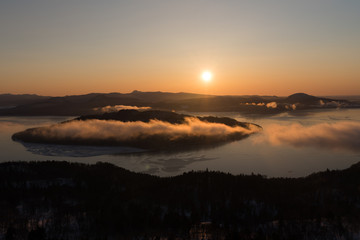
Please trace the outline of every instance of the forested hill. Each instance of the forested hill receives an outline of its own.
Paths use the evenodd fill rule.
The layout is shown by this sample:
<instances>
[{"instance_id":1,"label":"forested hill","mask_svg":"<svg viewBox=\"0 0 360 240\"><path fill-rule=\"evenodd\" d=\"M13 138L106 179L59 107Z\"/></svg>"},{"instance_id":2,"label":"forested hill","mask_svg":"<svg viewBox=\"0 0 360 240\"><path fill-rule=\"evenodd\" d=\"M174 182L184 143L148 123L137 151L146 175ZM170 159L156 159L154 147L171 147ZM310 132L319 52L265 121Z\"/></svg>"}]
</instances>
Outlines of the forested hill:
<instances>
[{"instance_id":1,"label":"forested hill","mask_svg":"<svg viewBox=\"0 0 360 240\"><path fill-rule=\"evenodd\" d=\"M115 120L125 122L133 122L135 121L148 122L151 120L157 120L167 122L173 124L182 124L186 122L185 119L189 117L199 119L200 121L212 123L219 123L227 125L232 127L236 126L240 126L249 130L250 124L245 122L240 122L234 119L227 117L223 117L207 116L201 117L178 113L169 111L155 110L148 110L144 111L132 110L125 109L116 112L112 112L100 114L88 115L81 116L73 120L90 120L94 119L103 120Z\"/></svg>"},{"instance_id":2,"label":"forested hill","mask_svg":"<svg viewBox=\"0 0 360 240\"><path fill-rule=\"evenodd\" d=\"M52 144L75 145L118 146L122 146L133 147L150 150L156 150L180 151L192 149L211 148L234 141L240 140L256 132L261 130L261 127L255 124L237 121L237 120L225 117L216 117L212 116L202 117L191 116L168 111L152 110L143 111L131 110L119 110L121 111L94 115L88 115L54 125L29 129L16 133L12 136L13 140L25 142ZM70 127L73 131L66 131ZM224 130L218 130L220 128Z\"/></svg>"},{"instance_id":3,"label":"forested hill","mask_svg":"<svg viewBox=\"0 0 360 240\"><path fill-rule=\"evenodd\" d=\"M180 176L163 178L138 173L134 173L107 163L100 163L93 165L63 162L11 162L0 164L0 230L0 238L7 236L13 239L111 239L134 239L138 237L145 239L158 239L162 237L169 239L198 239L196 234L200 232L212 234L213 239L337 239L355 239L360 233L360 163L344 170L319 172L304 178L291 179L287 178L268 178L258 175L233 175L224 173L207 171L186 173Z\"/></svg>"}]
</instances>

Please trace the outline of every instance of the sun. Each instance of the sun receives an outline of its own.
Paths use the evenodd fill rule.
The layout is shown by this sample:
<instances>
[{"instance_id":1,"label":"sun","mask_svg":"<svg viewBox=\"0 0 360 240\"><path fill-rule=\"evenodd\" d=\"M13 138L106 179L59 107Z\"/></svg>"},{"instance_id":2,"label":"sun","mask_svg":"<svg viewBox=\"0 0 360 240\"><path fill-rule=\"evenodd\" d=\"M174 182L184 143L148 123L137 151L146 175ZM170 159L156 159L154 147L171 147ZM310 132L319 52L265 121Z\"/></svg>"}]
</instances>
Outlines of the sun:
<instances>
[{"instance_id":1,"label":"sun","mask_svg":"<svg viewBox=\"0 0 360 240\"><path fill-rule=\"evenodd\" d=\"M210 82L212 78L212 73L209 71L204 71L201 76L202 80L205 82Z\"/></svg>"}]
</instances>

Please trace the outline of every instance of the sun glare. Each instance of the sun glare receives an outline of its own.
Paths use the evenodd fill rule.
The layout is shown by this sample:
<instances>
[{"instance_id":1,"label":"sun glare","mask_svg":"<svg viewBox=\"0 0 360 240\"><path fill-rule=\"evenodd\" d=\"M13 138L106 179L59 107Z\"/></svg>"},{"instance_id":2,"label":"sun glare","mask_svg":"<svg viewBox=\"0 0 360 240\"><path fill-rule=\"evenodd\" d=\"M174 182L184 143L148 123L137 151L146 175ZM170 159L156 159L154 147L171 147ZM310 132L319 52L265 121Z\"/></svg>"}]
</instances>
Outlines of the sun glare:
<instances>
[{"instance_id":1,"label":"sun glare","mask_svg":"<svg viewBox=\"0 0 360 240\"><path fill-rule=\"evenodd\" d=\"M208 71L204 71L201 76L202 80L205 82L210 82L212 78L212 73Z\"/></svg>"}]
</instances>

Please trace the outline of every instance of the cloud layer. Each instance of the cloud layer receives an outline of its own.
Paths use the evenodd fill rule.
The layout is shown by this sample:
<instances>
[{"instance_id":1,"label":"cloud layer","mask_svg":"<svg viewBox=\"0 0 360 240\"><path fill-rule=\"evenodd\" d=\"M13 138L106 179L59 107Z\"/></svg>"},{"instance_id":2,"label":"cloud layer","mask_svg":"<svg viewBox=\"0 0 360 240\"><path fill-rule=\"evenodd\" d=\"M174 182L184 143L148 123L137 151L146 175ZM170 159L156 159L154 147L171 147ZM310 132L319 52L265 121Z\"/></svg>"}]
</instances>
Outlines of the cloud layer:
<instances>
[{"instance_id":1,"label":"cloud layer","mask_svg":"<svg viewBox=\"0 0 360 240\"><path fill-rule=\"evenodd\" d=\"M271 103L267 103L266 106L268 108L277 108L277 103L275 102L269 102Z\"/></svg>"},{"instance_id":2,"label":"cloud layer","mask_svg":"<svg viewBox=\"0 0 360 240\"><path fill-rule=\"evenodd\" d=\"M96 108L94 108L95 111L103 113L108 112L115 112L126 109L129 110L148 110L152 108L150 107L139 107L135 106L121 105L116 105L112 106L108 105L108 106Z\"/></svg>"},{"instance_id":3,"label":"cloud layer","mask_svg":"<svg viewBox=\"0 0 360 240\"><path fill-rule=\"evenodd\" d=\"M298 104L292 104L272 102L266 103L262 102L258 103L254 103L254 102L252 103L245 103L245 105L260 106L260 107L265 106L268 108L275 109L281 107L282 107L288 110L296 110Z\"/></svg>"},{"instance_id":4,"label":"cloud layer","mask_svg":"<svg viewBox=\"0 0 360 240\"><path fill-rule=\"evenodd\" d=\"M304 126L299 124L283 125L274 124L264 128L263 134L254 140L256 142L260 141L261 142L265 141L270 143L273 145L290 145L296 147L315 147L338 150L350 150L356 152L360 152L360 122L348 121L344 122L330 123L323 123L310 126Z\"/></svg>"}]
</instances>

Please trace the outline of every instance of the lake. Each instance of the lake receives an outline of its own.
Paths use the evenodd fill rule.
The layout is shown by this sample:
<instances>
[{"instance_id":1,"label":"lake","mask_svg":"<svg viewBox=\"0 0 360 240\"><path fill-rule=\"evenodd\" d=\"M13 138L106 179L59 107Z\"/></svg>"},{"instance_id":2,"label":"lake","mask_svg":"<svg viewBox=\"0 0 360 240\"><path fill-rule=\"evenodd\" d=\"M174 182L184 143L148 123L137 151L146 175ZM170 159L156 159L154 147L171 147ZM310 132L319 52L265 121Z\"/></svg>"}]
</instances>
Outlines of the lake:
<instances>
[{"instance_id":1,"label":"lake","mask_svg":"<svg viewBox=\"0 0 360 240\"><path fill-rule=\"evenodd\" d=\"M270 177L298 177L305 176L318 171L346 168L360 160L360 152L358 127L360 123L360 109L335 109L327 110L297 111L270 116L242 115L238 113L188 113L192 115L202 116L209 115L230 117L240 121L255 123L263 127L263 131L240 141L233 142L219 147L186 152L166 153L155 153L137 152L137 149L116 147L69 146L38 144L23 144L12 141L11 137L13 133L32 127L45 126L63 121L74 117L0 117L0 162L15 161L39 161L50 160L76 162L93 164L99 161L108 162L132 171L147 173L160 176L172 176L193 170L211 170L227 172L234 174L261 174ZM281 133L287 133L285 138ZM349 143L349 138L355 139Z\"/></svg>"}]
</instances>

